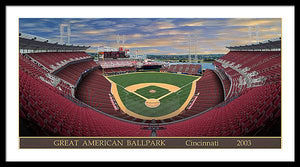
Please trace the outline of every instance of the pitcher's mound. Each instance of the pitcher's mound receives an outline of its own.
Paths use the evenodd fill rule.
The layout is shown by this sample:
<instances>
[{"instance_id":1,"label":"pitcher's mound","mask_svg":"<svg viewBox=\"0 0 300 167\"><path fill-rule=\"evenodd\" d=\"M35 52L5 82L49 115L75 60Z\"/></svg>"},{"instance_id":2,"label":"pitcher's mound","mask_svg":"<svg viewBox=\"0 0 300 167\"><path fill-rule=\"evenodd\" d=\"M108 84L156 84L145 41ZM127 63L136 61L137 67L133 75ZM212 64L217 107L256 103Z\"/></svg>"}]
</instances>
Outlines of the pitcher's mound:
<instances>
[{"instance_id":1,"label":"pitcher's mound","mask_svg":"<svg viewBox=\"0 0 300 167\"><path fill-rule=\"evenodd\" d=\"M149 90L150 93L156 93L156 90Z\"/></svg>"},{"instance_id":2,"label":"pitcher's mound","mask_svg":"<svg viewBox=\"0 0 300 167\"><path fill-rule=\"evenodd\" d=\"M145 101L145 105L150 108L155 108L159 106L160 105L160 101L156 99L149 99Z\"/></svg>"}]
</instances>

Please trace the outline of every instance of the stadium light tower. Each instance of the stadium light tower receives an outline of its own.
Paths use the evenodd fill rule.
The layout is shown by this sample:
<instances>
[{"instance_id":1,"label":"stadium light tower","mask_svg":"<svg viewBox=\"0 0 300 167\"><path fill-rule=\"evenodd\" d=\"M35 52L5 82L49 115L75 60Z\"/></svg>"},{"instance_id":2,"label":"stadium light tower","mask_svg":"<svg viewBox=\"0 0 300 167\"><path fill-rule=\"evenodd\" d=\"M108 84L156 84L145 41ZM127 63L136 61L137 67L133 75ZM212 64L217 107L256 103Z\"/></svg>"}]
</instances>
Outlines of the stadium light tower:
<instances>
[{"instance_id":1,"label":"stadium light tower","mask_svg":"<svg viewBox=\"0 0 300 167\"><path fill-rule=\"evenodd\" d=\"M189 33L188 38L189 51L188 60L189 58L189 63L191 63L191 36Z\"/></svg>"},{"instance_id":2,"label":"stadium light tower","mask_svg":"<svg viewBox=\"0 0 300 167\"><path fill-rule=\"evenodd\" d=\"M135 58L136 60L138 56L137 57L138 53L138 49L137 48Z\"/></svg>"},{"instance_id":3,"label":"stadium light tower","mask_svg":"<svg viewBox=\"0 0 300 167\"><path fill-rule=\"evenodd\" d=\"M122 41L123 49L125 49L125 45L126 37L124 34L122 37Z\"/></svg>"},{"instance_id":4,"label":"stadium light tower","mask_svg":"<svg viewBox=\"0 0 300 167\"><path fill-rule=\"evenodd\" d=\"M195 53L195 61L198 62L198 52L197 54L198 50L199 42L198 38L196 38L196 42Z\"/></svg>"},{"instance_id":5,"label":"stadium light tower","mask_svg":"<svg viewBox=\"0 0 300 167\"><path fill-rule=\"evenodd\" d=\"M276 38L280 38L281 36L281 31L282 25L281 27L281 23L280 21L277 25L279 29L279 33L278 31L273 31L273 33L275 37Z\"/></svg>"},{"instance_id":6,"label":"stadium light tower","mask_svg":"<svg viewBox=\"0 0 300 167\"><path fill-rule=\"evenodd\" d=\"M252 41L252 35L251 26L249 26L248 29L249 43L253 42Z\"/></svg>"},{"instance_id":7,"label":"stadium light tower","mask_svg":"<svg viewBox=\"0 0 300 167\"><path fill-rule=\"evenodd\" d=\"M120 35L118 33L117 38L117 47L119 48L120 47L120 43L121 39L120 40Z\"/></svg>"},{"instance_id":8,"label":"stadium light tower","mask_svg":"<svg viewBox=\"0 0 300 167\"><path fill-rule=\"evenodd\" d=\"M195 35L194 44L194 59L197 63L197 48L198 42L197 35Z\"/></svg>"},{"instance_id":9,"label":"stadium light tower","mask_svg":"<svg viewBox=\"0 0 300 167\"><path fill-rule=\"evenodd\" d=\"M259 42L259 25L257 25L255 26L256 34L256 42Z\"/></svg>"},{"instance_id":10,"label":"stadium light tower","mask_svg":"<svg viewBox=\"0 0 300 167\"><path fill-rule=\"evenodd\" d=\"M66 37L67 37L68 41L68 43L70 43L70 39L71 33L70 24L60 24L60 43L63 43L63 38ZM63 34L65 33L64 30L65 27L67 27L67 35Z\"/></svg>"}]
</instances>

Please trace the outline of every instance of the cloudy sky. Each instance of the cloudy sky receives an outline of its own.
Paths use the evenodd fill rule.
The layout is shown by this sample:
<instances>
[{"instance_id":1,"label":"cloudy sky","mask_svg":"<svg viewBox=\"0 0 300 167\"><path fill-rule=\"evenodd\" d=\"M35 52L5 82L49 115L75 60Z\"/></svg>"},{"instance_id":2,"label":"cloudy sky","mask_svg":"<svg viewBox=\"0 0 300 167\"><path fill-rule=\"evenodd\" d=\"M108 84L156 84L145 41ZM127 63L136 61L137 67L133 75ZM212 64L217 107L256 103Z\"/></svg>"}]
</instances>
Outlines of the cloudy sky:
<instances>
[{"instance_id":1,"label":"cloudy sky","mask_svg":"<svg viewBox=\"0 0 300 167\"><path fill-rule=\"evenodd\" d=\"M147 54L185 54L189 53L189 38L191 38L191 52L194 53L196 48L196 53L201 54L227 53L228 51L224 46L242 45L251 42L261 41L273 38L281 37L281 19L277 18L256 19L254 18L225 18L208 19L200 18L31 18L20 18L19 23L19 28L20 32L31 34L53 40L59 41L60 37L60 24L70 24L71 28L71 39L70 43L74 44L87 45L91 46L90 51L96 51L98 46L118 47L117 42L118 36L126 35L125 47L129 49L131 54L135 54L137 49L140 53ZM251 34L251 40L249 34Z\"/></svg>"}]
</instances>

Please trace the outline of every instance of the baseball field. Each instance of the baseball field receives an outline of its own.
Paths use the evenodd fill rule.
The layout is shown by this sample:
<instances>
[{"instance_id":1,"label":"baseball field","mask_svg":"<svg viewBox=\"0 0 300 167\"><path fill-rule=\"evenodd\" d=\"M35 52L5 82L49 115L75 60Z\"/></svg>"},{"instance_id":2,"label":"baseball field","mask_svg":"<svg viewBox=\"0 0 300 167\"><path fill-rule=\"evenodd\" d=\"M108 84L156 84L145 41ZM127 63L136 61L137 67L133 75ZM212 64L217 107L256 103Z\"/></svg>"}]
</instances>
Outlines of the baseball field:
<instances>
[{"instance_id":1,"label":"baseball field","mask_svg":"<svg viewBox=\"0 0 300 167\"><path fill-rule=\"evenodd\" d=\"M196 85L196 81L201 78L197 76L184 75L180 74L169 73L153 72L140 72L136 73L125 74L107 77L108 80L112 83L111 92L116 100L121 110L134 117L142 119L150 120L154 119L159 120L169 118L177 115L184 110L193 96L195 91Z\"/></svg>"}]
</instances>

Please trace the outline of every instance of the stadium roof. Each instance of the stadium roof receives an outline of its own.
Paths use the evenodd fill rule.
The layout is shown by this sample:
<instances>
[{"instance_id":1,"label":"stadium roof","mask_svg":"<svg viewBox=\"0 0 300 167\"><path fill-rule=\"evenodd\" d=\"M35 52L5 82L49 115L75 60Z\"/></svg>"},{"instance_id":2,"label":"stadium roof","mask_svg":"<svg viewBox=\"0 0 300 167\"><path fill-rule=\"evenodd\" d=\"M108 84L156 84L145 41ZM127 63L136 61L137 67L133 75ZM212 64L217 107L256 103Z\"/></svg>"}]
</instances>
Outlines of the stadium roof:
<instances>
[{"instance_id":1,"label":"stadium roof","mask_svg":"<svg viewBox=\"0 0 300 167\"><path fill-rule=\"evenodd\" d=\"M231 50L241 51L244 50L248 50L246 51L253 50L281 50L281 38L274 38L276 39L272 39L264 41L251 44L247 45L233 46L225 47Z\"/></svg>"},{"instance_id":2,"label":"stadium roof","mask_svg":"<svg viewBox=\"0 0 300 167\"><path fill-rule=\"evenodd\" d=\"M70 51L70 50L74 51L85 50L89 48L91 46L77 45L69 44L65 43L61 43L40 37L28 34L23 33L19 33L19 49L38 50L65 50Z\"/></svg>"}]
</instances>

